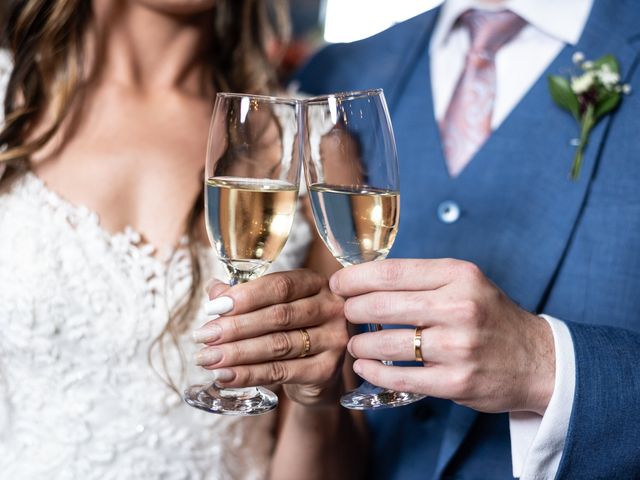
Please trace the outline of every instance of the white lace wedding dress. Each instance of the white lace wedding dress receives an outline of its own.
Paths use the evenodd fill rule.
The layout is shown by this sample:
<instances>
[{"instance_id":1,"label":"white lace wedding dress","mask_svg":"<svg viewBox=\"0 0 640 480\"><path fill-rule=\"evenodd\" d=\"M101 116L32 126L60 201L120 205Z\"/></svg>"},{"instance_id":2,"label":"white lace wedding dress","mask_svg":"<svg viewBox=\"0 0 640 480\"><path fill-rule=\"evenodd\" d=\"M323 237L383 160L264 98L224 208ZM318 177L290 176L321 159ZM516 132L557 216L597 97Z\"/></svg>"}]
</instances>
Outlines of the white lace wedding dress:
<instances>
[{"instance_id":1,"label":"white lace wedding dress","mask_svg":"<svg viewBox=\"0 0 640 480\"><path fill-rule=\"evenodd\" d=\"M170 259L147 244L131 228L112 236L101 227L97 215L82 207L72 205L53 192L32 173L28 173L0 192L0 479L265 479L273 446L274 414L248 418L215 416L186 406L175 393L168 389L149 366L148 353L153 339L162 331L170 309L190 285L190 263L183 245ZM293 234L275 267L290 268L301 263L311 232L299 214ZM180 340L187 374L179 387L206 380L206 372L193 365L193 355L198 347L189 340L188 331ZM223 276L222 269L208 249L202 248L200 255L207 276ZM171 371L179 378L181 361L177 351L170 349L164 354ZM0 50L0 98L4 92L9 64ZM207 321L202 309L193 320L194 328ZM160 365L160 355L153 354L153 364Z\"/></svg>"}]
</instances>

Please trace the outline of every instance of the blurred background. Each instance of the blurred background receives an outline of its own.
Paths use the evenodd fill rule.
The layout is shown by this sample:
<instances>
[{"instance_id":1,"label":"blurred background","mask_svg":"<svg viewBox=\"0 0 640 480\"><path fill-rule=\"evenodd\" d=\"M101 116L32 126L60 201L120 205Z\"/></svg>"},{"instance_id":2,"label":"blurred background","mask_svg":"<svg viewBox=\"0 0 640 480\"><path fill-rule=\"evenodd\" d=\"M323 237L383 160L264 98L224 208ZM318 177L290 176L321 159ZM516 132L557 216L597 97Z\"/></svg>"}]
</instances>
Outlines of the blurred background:
<instances>
[{"instance_id":1,"label":"blurred background","mask_svg":"<svg viewBox=\"0 0 640 480\"><path fill-rule=\"evenodd\" d=\"M313 31L317 33L323 42L349 42L368 37L385 29L399 22L419 14L439 4L441 0L293 0L289 0L295 35L299 36L308 34Z\"/></svg>"},{"instance_id":2,"label":"blurred background","mask_svg":"<svg viewBox=\"0 0 640 480\"><path fill-rule=\"evenodd\" d=\"M430 9L439 4L443 0L289 0L293 32L292 40L286 52L283 65L283 78L285 79L319 48L327 43L349 42L368 37L393 25ZM6 0L0 0L0 25L4 25Z\"/></svg>"},{"instance_id":3,"label":"blurred background","mask_svg":"<svg viewBox=\"0 0 640 480\"><path fill-rule=\"evenodd\" d=\"M283 78L285 79L302 64L318 49L328 43L350 42L368 37L388 28L395 24L424 12L438 5L443 0L289 0L293 32L292 41L288 49L283 66Z\"/></svg>"}]
</instances>

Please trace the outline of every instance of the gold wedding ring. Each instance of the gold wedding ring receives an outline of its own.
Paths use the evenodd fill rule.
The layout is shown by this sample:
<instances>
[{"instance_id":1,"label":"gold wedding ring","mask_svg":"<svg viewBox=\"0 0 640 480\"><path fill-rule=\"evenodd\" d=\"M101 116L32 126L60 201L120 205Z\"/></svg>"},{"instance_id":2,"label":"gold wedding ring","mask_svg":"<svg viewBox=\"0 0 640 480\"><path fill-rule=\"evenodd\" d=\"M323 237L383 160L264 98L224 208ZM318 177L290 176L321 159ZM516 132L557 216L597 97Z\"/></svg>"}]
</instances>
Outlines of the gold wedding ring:
<instances>
[{"instance_id":1,"label":"gold wedding ring","mask_svg":"<svg viewBox=\"0 0 640 480\"><path fill-rule=\"evenodd\" d=\"M422 345L422 330L419 328L415 328L414 339L414 351L416 363L417 362L423 363L422 353L421 349Z\"/></svg>"},{"instance_id":2,"label":"gold wedding ring","mask_svg":"<svg viewBox=\"0 0 640 480\"><path fill-rule=\"evenodd\" d=\"M302 337L303 343L303 349L299 357L300 358L306 357L310 351L311 347L311 343L310 336L307 330L303 328L302 327L299 331Z\"/></svg>"}]
</instances>

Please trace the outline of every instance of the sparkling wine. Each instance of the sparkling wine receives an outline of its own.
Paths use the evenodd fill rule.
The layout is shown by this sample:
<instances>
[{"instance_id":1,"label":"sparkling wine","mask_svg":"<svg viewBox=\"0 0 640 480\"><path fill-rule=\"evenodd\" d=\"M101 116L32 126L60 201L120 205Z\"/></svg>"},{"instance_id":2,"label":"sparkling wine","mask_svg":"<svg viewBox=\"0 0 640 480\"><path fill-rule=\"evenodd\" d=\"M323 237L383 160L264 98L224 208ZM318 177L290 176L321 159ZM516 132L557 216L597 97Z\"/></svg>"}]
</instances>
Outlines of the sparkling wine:
<instances>
[{"instance_id":1,"label":"sparkling wine","mask_svg":"<svg viewBox=\"0 0 640 480\"><path fill-rule=\"evenodd\" d=\"M208 235L221 260L226 266L233 278L237 278L241 281L249 280L262 274L276 258L286 242L290 232L296 208L297 194L297 187L287 182L267 179L250 179L230 177L212 177L206 181L206 219Z\"/></svg>"},{"instance_id":2,"label":"sparkling wine","mask_svg":"<svg viewBox=\"0 0 640 480\"><path fill-rule=\"evenodd\" d=\"M321 237L331 252L344 266L382 259L386 257L395 239L399 220L399 203L400 197L398 192L363 187L354 189L321 184L315 184L310 187L310 195L315 222Z\"/></svg>"}]
</instances>

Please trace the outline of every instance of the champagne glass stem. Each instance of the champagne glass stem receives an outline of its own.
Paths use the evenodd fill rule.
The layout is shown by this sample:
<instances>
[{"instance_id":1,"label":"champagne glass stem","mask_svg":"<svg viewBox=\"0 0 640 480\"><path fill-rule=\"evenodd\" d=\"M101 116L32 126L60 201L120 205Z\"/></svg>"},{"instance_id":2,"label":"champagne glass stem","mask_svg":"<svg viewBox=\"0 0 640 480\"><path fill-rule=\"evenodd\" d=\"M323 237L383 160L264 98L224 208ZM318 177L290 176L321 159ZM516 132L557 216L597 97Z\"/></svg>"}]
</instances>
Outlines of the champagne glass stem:
<instances>
[{"instance_id":1,"label":"champagne glass stem","mask_svg":"<svg viewBox=\"0 0 640 480\"><path fill-rule=\"evenodd\" d=\"M246 416L267 413L278 406L278 398L274 393L262 387L222 388L215 381L205 386L195 385L188 388L185 393L185 399L188 404L196 408L217 414ZM230 274L230 286L247 282L257 275L252 272L248 272L244 275L235 269Z\"/></svg>"},{"instance_id":2,"label":"champagne glass stem","mask_svg":"<svg viewBox=\"0 0 640 480\"><path fill-rule=\"evenodd\" d=\"M210 384L218 390L221 397L233 399L244 398L252 398L260 394L257 387L226 388L221 387L215 381ZM233 272L230 272L229 285L231 287L248 282L254 278L253 272L249 271L241 271L233 268Z\"/></svg>"}]
</instances>

